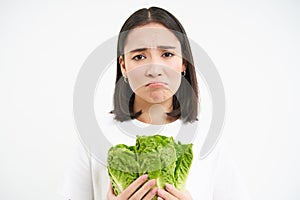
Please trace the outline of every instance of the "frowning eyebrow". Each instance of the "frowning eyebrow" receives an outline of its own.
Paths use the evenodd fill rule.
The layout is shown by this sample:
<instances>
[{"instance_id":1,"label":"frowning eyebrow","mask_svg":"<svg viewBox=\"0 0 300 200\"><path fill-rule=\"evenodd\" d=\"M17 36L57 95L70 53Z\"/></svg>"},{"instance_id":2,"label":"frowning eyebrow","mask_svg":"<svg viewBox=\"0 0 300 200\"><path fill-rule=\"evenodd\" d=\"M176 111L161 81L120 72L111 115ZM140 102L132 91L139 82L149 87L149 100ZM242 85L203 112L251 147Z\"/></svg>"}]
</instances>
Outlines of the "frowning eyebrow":
<instances>
[{"instance_id":1,"label":"frowning eyebrow","mask_svg":"<svg viewBox=\"0 0 300 200\"><path fill-rule=\"evenodd\" d=\"M176 49L176 47L172 46L166 46L160 45L162 46L158 46L157 48L162 49Z\"/></svg>"},{"instance_id":2,"label":"frowning eyebrow","mask_svg":"<svg viewBox=\"0 0 300 200\"><path fill-rule=\"evenodd\" d=\"M169 46L159 45L161 46L157 46L157 48L166 50L169 49L175 49L177 48L173 46ZM139 48L132 50L128 53L140 52L144 51L148 49L151 49L149 48Z\"/></svg>"}]
</instances>

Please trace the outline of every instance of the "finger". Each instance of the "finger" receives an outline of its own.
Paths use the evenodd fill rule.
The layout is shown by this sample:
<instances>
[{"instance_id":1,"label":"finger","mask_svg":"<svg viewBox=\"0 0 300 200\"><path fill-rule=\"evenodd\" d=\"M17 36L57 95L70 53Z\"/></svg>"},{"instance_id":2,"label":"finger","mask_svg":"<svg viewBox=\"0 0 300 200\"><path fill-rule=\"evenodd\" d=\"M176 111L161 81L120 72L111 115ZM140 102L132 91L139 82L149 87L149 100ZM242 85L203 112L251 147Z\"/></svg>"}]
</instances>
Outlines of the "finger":
<instances>
[{"instance_id":1,"label":"finger","mask_svg":"<svg viewBox=\"0 0 300 200\"><path fill-rule=\"evenodd\" d=\"M164 200L160 197L158 197L157 200Z\"/></svg>"},{"instance_id":2,"label":"finger","mask_svg":"<svg viewBox=\"0 0 300 200\"><path fill-rule=\"evenodd\" d=\"M159 197L160 197L166 200L178 200L178 198L177 198L168 192L162 189L159 189L157 193Z\"/></svg>"},{"instance_id":3,"label":"finger","mask_svg":"<svg viewBox=\"0 0 300 200\"><path fill-rule=\"evenodd\" d=\"M113 187L112 186L112 182L110 180L109 188L109 192L112 194L114 194Z\"/></svg>"},{"instance_id":4,"label":"finger","mask_svg":"<svg viewBox=\"0 0 300 200\"><path fill-rule=\"evenodd\" d=\"M113 190L111 181L110 180L109 187L107 194L107 199L113 199L111 198L115 197L114 192Z\"/></svg>"},{"instance_id":5,"label":"finger","mask_svg":"<svg viewBox=\"0 0 300 200\"><path fill-rule=\"evenodd\" d=\"M172 185L167 183L165 187L168 192L179 199L184 199L184 197L185 197L183 193L177 189Z\"/></svg>"},{"instance_id":6,"label":"finger","mask_svg":"<svg viewBox=\"0 0 300 200\"><path fill-rule=\"evenodd\" d=\"M145 183L148 177L148 175L146 174L144 175L143 175L138 178L133 182L122 192L120 196L125 199L127 199L144 183Z\"/></svg>"},{"instance_id":7,"label":"finger","mask_svg":"<svg viewBox=\"0 0 300 200\"><path fill-rule=\"evenodd\" d=\"M154 188L142 199L145 200L151 200L154 196L155 198L155 196L157 193L158 188Z\"/></svg>"},{"instance_id":8,"label":"finger","mask_svg":"<svg viewBox=\"0 0 300 200\"><path fill-rule=\"evenodd\" d=\"M145 184L137 191L133 194L134 195L129 198L131 199L141 199L141 197L143 197L155 184L155 179L153 179L149 181Z\"/></svg>"}]
</instances>

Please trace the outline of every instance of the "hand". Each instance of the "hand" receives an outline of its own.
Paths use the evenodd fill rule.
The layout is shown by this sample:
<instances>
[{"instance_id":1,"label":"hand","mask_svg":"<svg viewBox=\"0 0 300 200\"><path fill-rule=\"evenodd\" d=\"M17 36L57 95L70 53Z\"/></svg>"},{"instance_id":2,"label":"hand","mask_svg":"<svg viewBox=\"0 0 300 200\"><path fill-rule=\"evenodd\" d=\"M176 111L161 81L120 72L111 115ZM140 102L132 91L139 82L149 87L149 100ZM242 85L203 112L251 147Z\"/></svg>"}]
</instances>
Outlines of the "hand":
<instances>
[{"instance_id":1,"label":"hand","mask_svg":"<svg viewBox=\"0 0 300 200\"><path fill-rule=\"evenodd\" d=\"M192 200L192 198L190 194L187 190L183 191L180 191L173 186L169 184L166 184L166 190L159 189L157 193L158 193L158 200Z\"/></svg>"},{"instance_id":2,"label":"hand","mask_svg":"<svg viewBox=\"0 0 300 200\"><path fill-rule=\"evenodd\" d=\"M110 187L107 194L107 200L141 200L139 199L147 200L151 200L157 193L157 188L153 188L151 191L151 189L155 184L155 179L154 179L147 181L148 175L142 175L128 186L122 193L117 196L115 196L112 186L112 185L110 182Z\"/></svg>"}]
</instances>

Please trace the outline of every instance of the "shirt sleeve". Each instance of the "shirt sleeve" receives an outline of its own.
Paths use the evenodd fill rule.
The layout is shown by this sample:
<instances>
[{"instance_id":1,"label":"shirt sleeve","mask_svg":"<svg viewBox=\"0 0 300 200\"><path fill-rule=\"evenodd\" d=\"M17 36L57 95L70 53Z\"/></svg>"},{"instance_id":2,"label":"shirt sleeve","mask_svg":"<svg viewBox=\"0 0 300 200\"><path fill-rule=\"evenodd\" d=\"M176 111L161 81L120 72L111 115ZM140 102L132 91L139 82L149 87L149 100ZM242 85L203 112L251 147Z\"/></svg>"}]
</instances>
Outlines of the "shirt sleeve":
<instances>
[{"instance_id":1,"label":"shirt sleeve","mask_svg":"<svg viewBox=\"0 0 300 200\"><path fill-rule=\"evenodd\" d=\"M62 185L59 189L58 193L62 196L64 200L93 200L93 186L91 174L91 162L90 157L80 142L77 143L72 154L63 179Z\"/></svg>"},{"instance_id":2,"label":"shirt sleeve","mask_svg":"<svg viewBox=\"0 0 300 200\"><path fill-rule=\"evenodd\" d=\"M247 191L241 175L234 161L226 141L223 141L220 150L218 159L216 172L214 181L214 185L213 200L251 200Z\"/></svg>"}]
</instances>

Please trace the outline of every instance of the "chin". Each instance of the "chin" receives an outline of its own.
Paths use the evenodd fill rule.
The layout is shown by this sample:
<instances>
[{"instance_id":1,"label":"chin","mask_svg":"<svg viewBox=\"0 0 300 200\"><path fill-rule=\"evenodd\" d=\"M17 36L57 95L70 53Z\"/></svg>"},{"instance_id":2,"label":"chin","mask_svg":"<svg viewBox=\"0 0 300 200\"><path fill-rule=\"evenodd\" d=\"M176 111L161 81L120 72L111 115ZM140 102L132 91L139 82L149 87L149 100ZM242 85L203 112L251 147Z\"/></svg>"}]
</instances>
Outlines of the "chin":
<instances>
[{"instance_id":1,"label":"chin","mask_svg":"<svg viewBox=\"0 0 300 200\"><path fill-rule=\"evenodd\" d=\"M142 99L148 103L155 104L160 104L171 100L172 102L173 93L169 91L161 90L158 90L150 92L146 91L138 91L140 92L135 94L140 97Z\"/></svg>"},{"instance_id":2,"label":"chin","mask_svg":"<svg viewBox=\"0 0 300 200\"><path fill-rule=\"evenodd\" d=\"M148 103L157 104L163 103L171 99L172 97L173 96L167 97L161 97L159 96L155 97L151 96L153 97L149 97L144 100L148 102Z\"/></svg>"}]
</instances>

